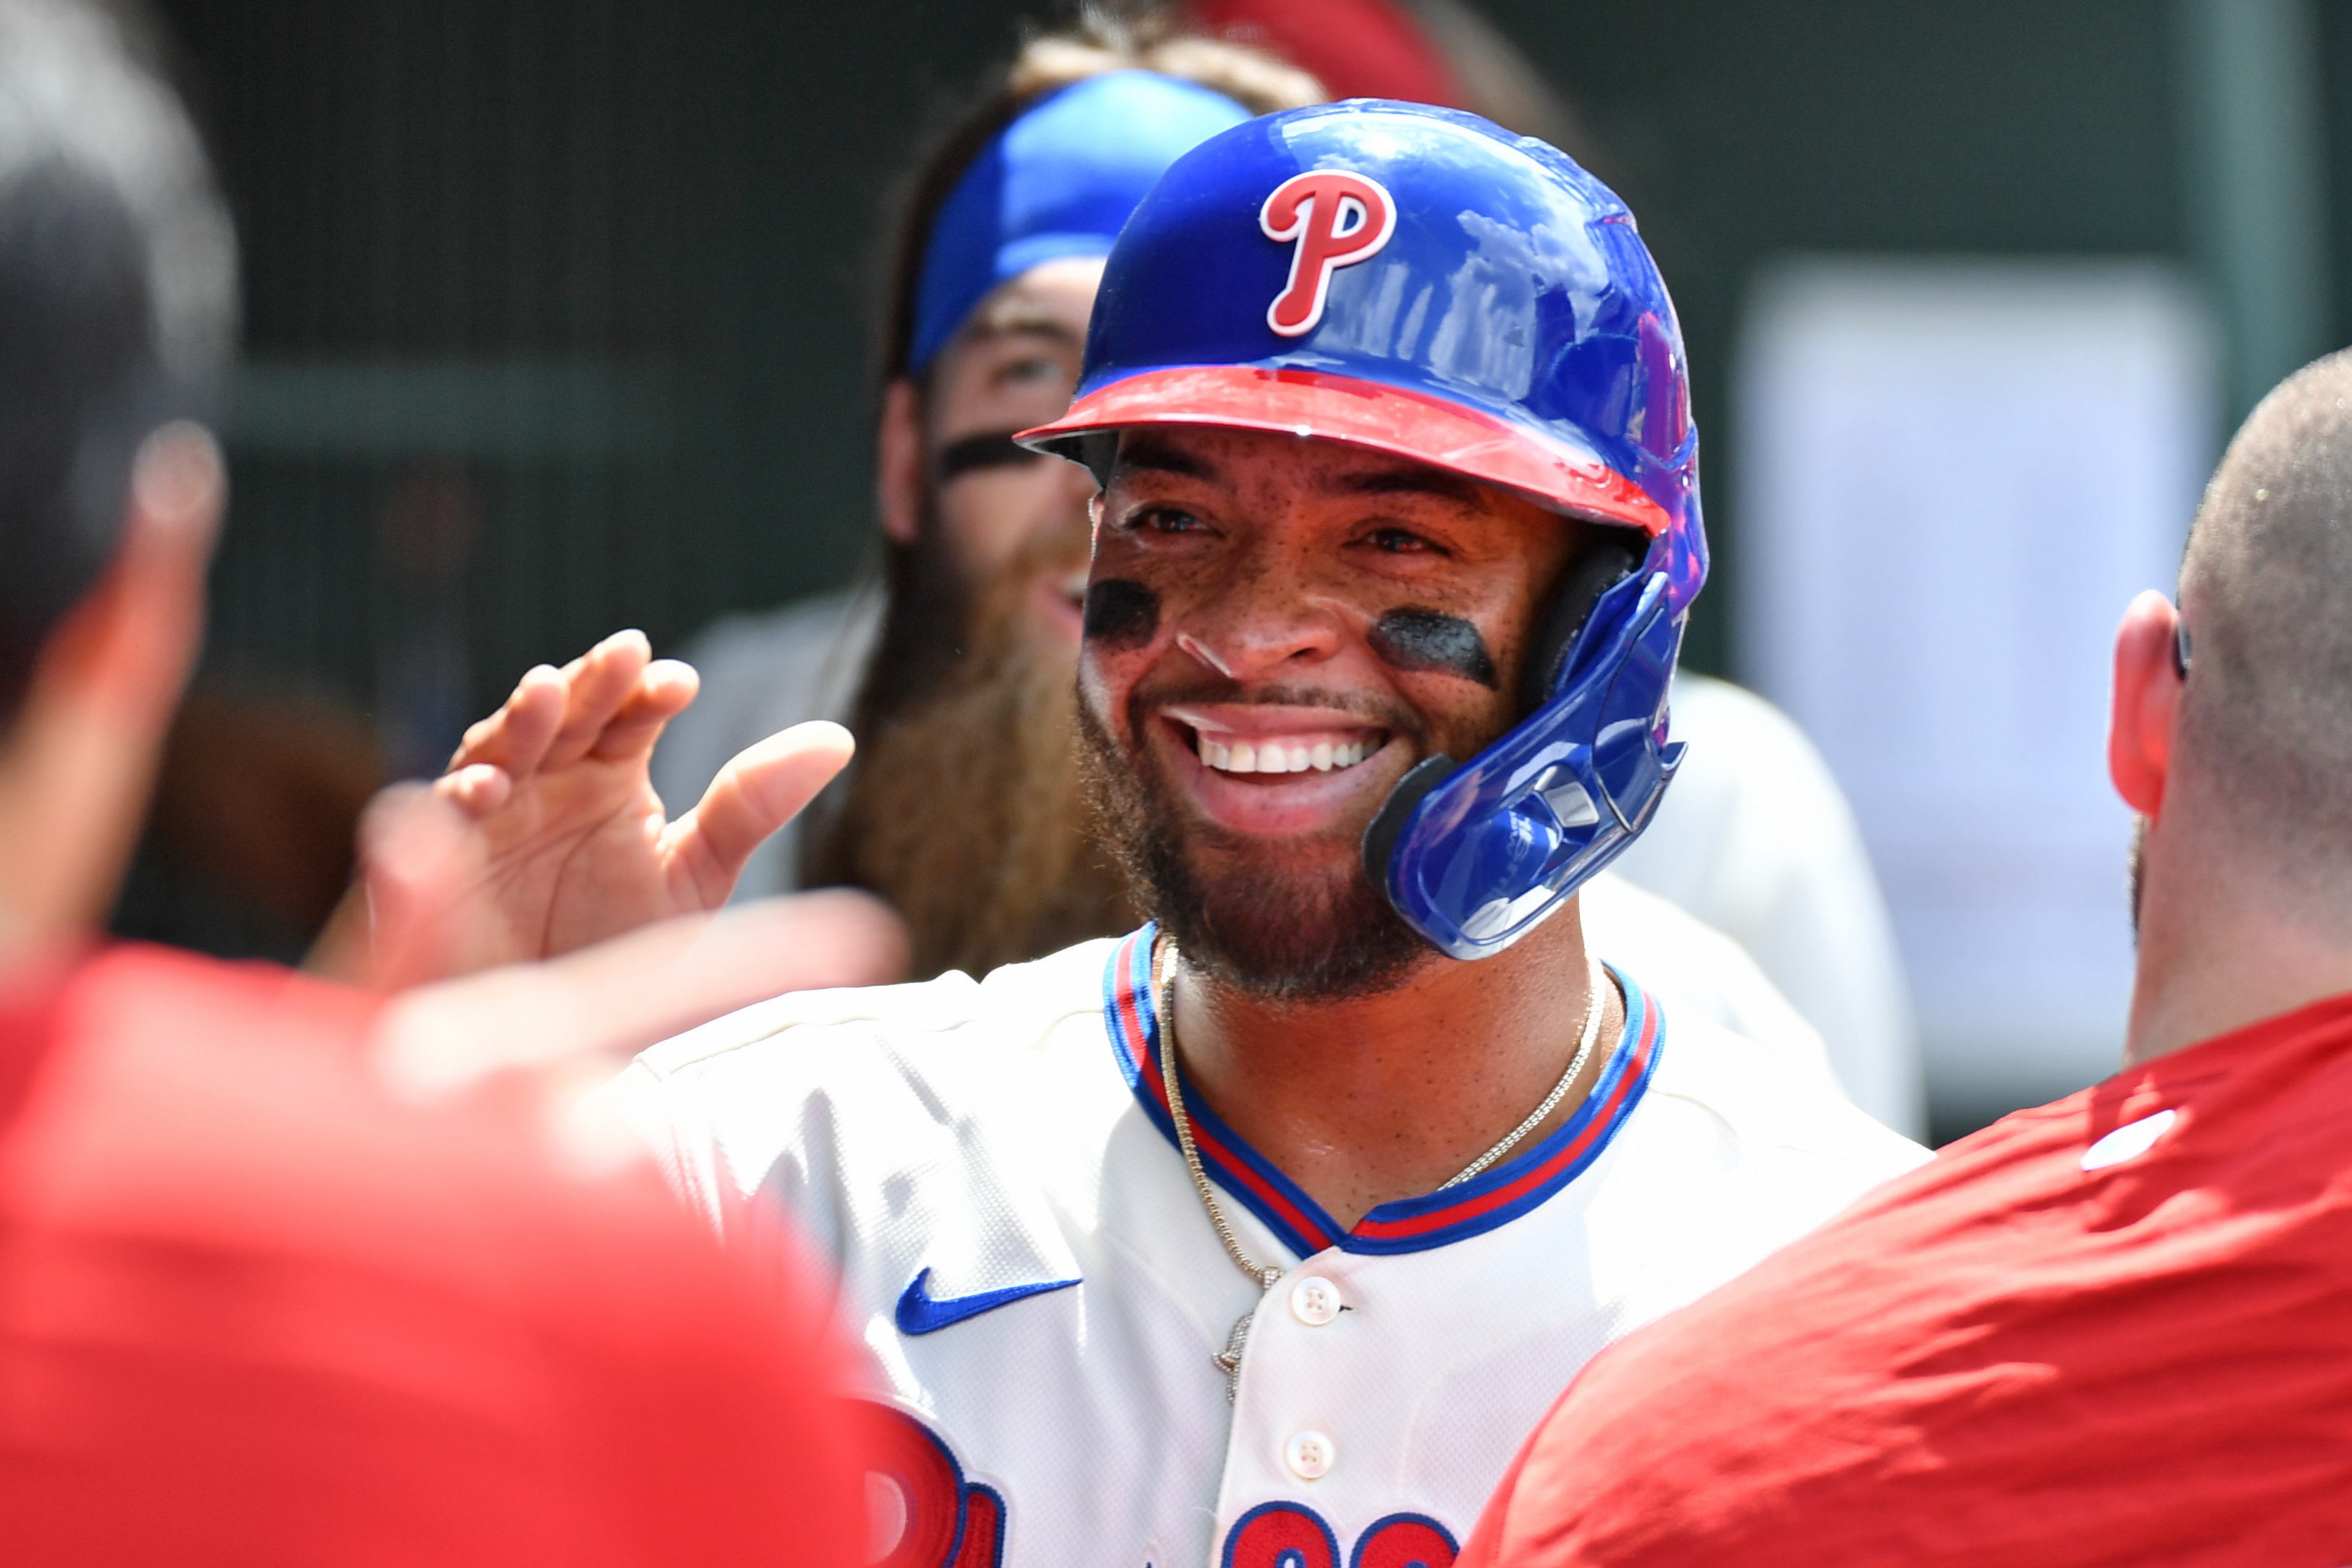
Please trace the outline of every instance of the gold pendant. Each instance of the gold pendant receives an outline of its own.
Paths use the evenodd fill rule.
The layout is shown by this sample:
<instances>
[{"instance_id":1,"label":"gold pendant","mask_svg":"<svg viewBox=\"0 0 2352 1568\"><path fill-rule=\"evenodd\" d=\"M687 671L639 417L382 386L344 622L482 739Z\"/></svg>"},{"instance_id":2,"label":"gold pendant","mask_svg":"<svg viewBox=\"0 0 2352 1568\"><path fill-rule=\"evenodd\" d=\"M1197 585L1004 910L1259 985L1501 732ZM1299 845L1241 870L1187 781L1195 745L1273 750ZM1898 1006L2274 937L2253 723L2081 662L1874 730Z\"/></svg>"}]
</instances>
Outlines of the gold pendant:
<instances>
[{"instance_id":1,"label":"gold pendant","mask_svg":"<svg viewBox=\"0 0 2352 1568\"><path fill-rule=\"evenodd\" d=\"M1225 1375L1228 1385L1228 1403L1233 1404L1237 1401L1237 1384L1242 1357L1255 1313L1254 1309L1237 1319L1233 1325L1223 1350L1213 1355L1213 1362Z\"/></svg>"}]
</instances>

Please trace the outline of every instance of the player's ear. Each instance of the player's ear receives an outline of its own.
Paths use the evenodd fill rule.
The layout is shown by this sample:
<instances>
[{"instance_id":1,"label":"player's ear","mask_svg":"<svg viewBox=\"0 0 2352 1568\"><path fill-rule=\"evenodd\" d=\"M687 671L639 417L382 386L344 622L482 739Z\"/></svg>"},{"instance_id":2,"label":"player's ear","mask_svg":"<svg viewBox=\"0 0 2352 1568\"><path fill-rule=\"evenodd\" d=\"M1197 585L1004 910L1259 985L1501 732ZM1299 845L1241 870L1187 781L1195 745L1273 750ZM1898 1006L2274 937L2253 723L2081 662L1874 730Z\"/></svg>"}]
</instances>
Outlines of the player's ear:
<instances>
[{"instance_id":1,"label":"player's ear","mask_svg":"<svg viewBox=\"0 0 2352 1568\"><path fill-rule=\"evenodd\" d=\"M880 524L886 536L898 545L909 545L915 540L921 517L925 463L920 397L913 381L899 377L885 388L877 442L877 493Z\"/></svg>"},{"instance_id":2,"label":"player's ear","mask_svg":"<svg viewBox=\"0 0 2352 1568\"><path fill-rule=\"evenodd\" d=\"M136 453L121 532L106 573L44 644L34 683L35 698L58 693L160 730L168 723L199 650L208 568L226 497L226 467L215 438L200 425L179 422L149 434Z\"/></svg>"},{"instance_id":3,"label":"player's ear","mask_svg":"<svg viewBox=\"0 0 2352 1568\"><path fill-rule=\"evenodd\" d=\"M2179 613L2162 593L2150 590L2140 594L2126 610L2116 635L2108 752L2111 779L2126 805L2153 819L2161 809L2185 674L2179 660Z\"/></svg>"},{"instance_id":4,"label":"player's ear","mask_svg":"<svg viewBox=\"0 0 2352 1568\"><path fill-rule=\"evenodd\" d=\"M14 936L43 941L76 937L103 917L134 841L170 720L200 643L207 566L225 497L225 467L212 437L194 424L173 424L149 434L136 456L120 541L102 577L45 640L20 708L0 744L0 910Z\"/></svg>"}]
</instances>

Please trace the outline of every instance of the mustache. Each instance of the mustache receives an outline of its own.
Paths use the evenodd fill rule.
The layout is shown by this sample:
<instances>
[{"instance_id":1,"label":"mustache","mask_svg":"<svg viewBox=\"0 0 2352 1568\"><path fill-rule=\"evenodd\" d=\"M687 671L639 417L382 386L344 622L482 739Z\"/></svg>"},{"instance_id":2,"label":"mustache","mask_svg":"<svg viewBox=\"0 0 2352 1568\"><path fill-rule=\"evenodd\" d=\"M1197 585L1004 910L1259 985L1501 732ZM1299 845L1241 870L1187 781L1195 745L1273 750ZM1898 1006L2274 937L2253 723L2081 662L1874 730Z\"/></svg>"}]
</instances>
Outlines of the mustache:
<instances>
[{"instance_id":1,"label":"mustache","mask_svg":"<svg viewBox=\"0 0 2352 1568\"><path fill-rule=\"evenodd\" d=\"M1421 715L1406 705L1361 693L1333 691L1307 685L1278 683L1249 685L1213 674L1139 686L1130 694L1128 705L1131 728L1139 735L1143 717L1154 708L1190 704L1216 704L1231 706L1289 706L1324 708L1360 720L1365 727L1390 730L1419 742L1425 740L1428 726Z\"/></svg>"}]
</instances>

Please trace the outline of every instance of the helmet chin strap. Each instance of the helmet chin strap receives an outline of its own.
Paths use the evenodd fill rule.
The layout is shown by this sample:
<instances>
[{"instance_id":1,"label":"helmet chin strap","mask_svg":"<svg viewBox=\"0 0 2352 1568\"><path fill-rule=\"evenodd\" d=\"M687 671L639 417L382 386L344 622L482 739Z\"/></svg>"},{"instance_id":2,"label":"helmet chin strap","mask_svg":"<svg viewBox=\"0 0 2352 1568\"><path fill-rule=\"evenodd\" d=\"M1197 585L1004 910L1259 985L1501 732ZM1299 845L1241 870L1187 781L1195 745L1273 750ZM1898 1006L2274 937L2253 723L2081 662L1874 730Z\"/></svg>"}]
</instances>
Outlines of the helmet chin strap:
<instances>
[{"instance_id":1,"label":"helmet chin strap","mask_svg":"<svg viewBox=\"0 0 2352 1568\"><path fill-rule=\"evenodd\" d=\"M1592 539L1559 578L1551 593L1522 670L1517 719L1523 720L1556 691L1575 641L1604 592L1640 568L1648 540L1633 529L1594 525ZM1388 896L1391 860L1413 810L1461 766L1452 756L1439 752L1423 759L1400 779L1366 829L1360 846L1363 866L1373 884Z\"/></svg>"}]
</instances>

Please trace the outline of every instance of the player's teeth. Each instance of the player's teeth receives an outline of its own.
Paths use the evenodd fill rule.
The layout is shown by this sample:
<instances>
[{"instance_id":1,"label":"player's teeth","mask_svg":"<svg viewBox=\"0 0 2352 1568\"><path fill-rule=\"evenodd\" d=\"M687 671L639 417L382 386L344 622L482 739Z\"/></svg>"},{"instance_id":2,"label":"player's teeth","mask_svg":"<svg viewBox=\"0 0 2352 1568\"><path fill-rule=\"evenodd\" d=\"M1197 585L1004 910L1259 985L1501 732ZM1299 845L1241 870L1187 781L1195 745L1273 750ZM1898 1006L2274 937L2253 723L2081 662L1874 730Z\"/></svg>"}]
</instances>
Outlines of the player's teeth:
<instances>
[{"instance_id":1,"label":"player's teeth","mask_svg":"<svg viewBox=\"0 0 2352 1568\"><path fill-rule=\"evenodd\" d=\"M1223 742L1201 733L1197 739L1199 758L1206 767L1231 773L1280 774L1341 769L1359 764L1378 748L1374 743L1363 741L1339 743L1324 740L1300 744L1276 740Z\"/></svg>"}]
</instances>

